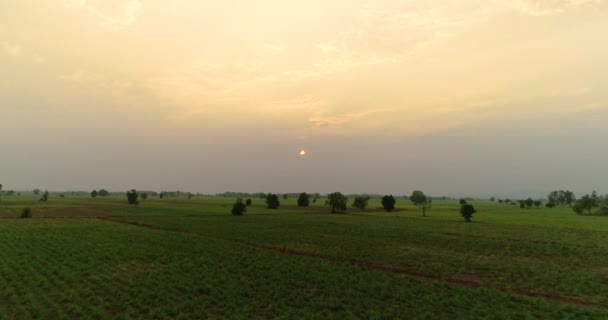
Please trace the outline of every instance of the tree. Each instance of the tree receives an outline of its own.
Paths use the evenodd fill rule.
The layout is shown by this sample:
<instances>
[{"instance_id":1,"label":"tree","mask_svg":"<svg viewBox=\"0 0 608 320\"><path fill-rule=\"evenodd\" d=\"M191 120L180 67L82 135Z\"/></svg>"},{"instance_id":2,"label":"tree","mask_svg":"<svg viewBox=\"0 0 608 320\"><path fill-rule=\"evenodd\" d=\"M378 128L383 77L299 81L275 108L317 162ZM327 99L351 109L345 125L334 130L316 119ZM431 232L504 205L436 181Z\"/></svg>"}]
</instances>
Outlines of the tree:
<instances>
[{"instance_id":1,"label":"tree","mask_svg":"<svg viewBox=\"0 0 608 320\"><path fill-rule=\"evenodd\" d=\"M312 201L314 203L316 203L317 200L320 199L320 195L319 193L315 193L315 194Z\"/></svg>"},{"instance_id":2,"label":"tree","mask_svg":"<svg viewBox=\"0 0 608 320\"><path fill-rule=\"evenodd\" d=\"M551 202L547 202L545 206L548 208L553 208L555 207L555 203Z\"/></svg>"},{"instance_id":3,"label":"tree","mask_svg":"<svg viewBox=\"0 0 608 320\"><path fill-rule=\"evenodd\" d=\"M142 199L145 200L148 198L148 194L146 193L142 193L141 196Z\"/></svg>"},{"instance_id":4,"label":"tree","mask_svg":"<svg viewBox=\"0 0 608 320\"><path fill-rule=\"evenodd\" d=\"M49 194L48 190L45 190L44 194L42 196L39 201L42 202L47 202L48 200Z\"/></svg>"},{"instance_id":5,"label":"tree","mask_svg":"<svg viewBox=\"0 0 608 320\"><path fill-rule=\"evenodd\" d=\"M525 209L526 207L526 201L524 200L519 200L518 202L521 209Z\"/></svg>"},{"instance_id":6,"label":"tree","mask_svg":"<svg viewBox=\"0 0 608 320\"><path fill-rule=\"evenodd\" d=\"M133 189L129 191L128 190L127 194L128 204L136 206L138 203L138 199L139 195L135 189Z\"/></svg>"},{"instance_id":7,"label":"tree","mask_svg":"<svg viewBox=\"0 0 608 320\"><path fill-rule=\"evenodd\" d=\"M575 212L579 214L583 214L586 211L589 216L592 212L592 209L597 208L599 205L599 199L596 195L596 197L588 195L584 195L581 199L575 201L572 207Z\"/></svg>"},{"instance_id":8,"label":"tree","mask_svg":"<svg viewBox=\"0 0 608 320\"><path fill-rule=\"evenodd\" d=\"M41 190L36 188L36 189L33 190L34 195L39 195L41 191Z\"/></svg>"},{"instance_id":9,"label":"tree","mask_svg":"<svg viewBox=\"0 0 608 320\"><path fill-rule=\"evenodd\" d=\"M422 191L418 190L414 191L413 191L411 196L410 197L410 201L416 206L421 206L423 216L426 216L426 211L428 203L428 198Z\"/></svg>"},{"instance_id":10,"label":"tree","mask_svg":"<svg viewBox=\"0 0 608 320\"><path fill-rule=\"evenodd\" d=\"M165 195L164 196L164 192L160 192L159 197L161 199L163 199Z\"/></svg>"},{"instance_id":11,"label":"tree","mask_svg":"<svg viewBox=\"0 0 608 320\"><path fill-rule=\"evenodd\" d=\"M98 192L98 196L105 197L110 195L110 194L107 190L103 189L100 189Z\"/></svg>"},{"instance_id":12,"label":"tree","mask_svg":"<svg viewBox=\"0 0 608 320\"><path fill-rule=\"evenodd\" d=\"M528 209L532 207L534 204L534 200L531 198L529 198L525 200L525 204Z\"/></svg>"},{"instance_id":13,"label":"tree","mask_svg":"<svg viewBox=\"0 0 608 320\"><path fill-rule=\"evenodd\" d=\"M356 196L354 199L353 204L352 206L361 210L363 210L367 207L370 197L365 195L366 196Z\"/></svg>"},{"instance_id":14,"label":"tree","mask_svg":"<svg viewBox=\"0 0 608 320\"><path fill-rule=\"evenodd\" d=\"M188 192L187 197L189 201L194 195L192 193Z\"/></svg>"},{"instance_id":15,"label":"tree","mask_svg":"<svg viewBox=\"0 0 608 320\"><path fill-rule=\"evenodd\" d=\"M288 199L288 194L283 194L283 199L286 200Z\"/></svg>"},{"instance_id":16,"label":"tree","mask_svg":"<svg viewBox=\"0 0 608 320\"><path fill-rule=\"evenodd\" d=\"M269 209L278 209L279 205L280 207L280 202L278 196L275 194L268 194L266 200L268 210Z\"/></svg>"},{"instance_id":17,"label":"tree","mask_svg":"<svg viewBox=\"0 0 608 320\"><path fill-rule=\"evenodd\" d=\"M382 199L382 205L386 212L391 212L394 210L396 201L394 197L391 195L385 195Z\"/></svg>"},{"instance_id":18,"label":"tree","mask_svg":"<svg viewBox=\"0 0 608 320\"><path fill-rule=\"evenodd\" d=\"M535 200L534 203L534 207L535 205L538 209L542 204L543 203L539 200Z\"/></svg>"},{"instance_id":19,"label":"tree","mask_svg":"<svg viewBox=\"0 0 608 320\"><path fill-rule=\"evenodd\" d=\"M490 199L490 201L495 202L496 200L496 199L493 195Z\"/></svg>"},{"instance_id":20,"label":"tree","mask_svg":"<svg viewBox=\"0 0 608 320\"><path fill-rule=\"evenodd\" d=\"M246 200L246 206L250 207L252 204L252 198L251 200L250 198Z\"/></svg>"},{"instance_id":21,"label":"tree","mask_svg":"<svg viewBox=\"0 0 608 320\"><path fill-rule=\"evenodd\" d=\"M299 207L308 207L309 205L309 200L310 196L305 192L304 192L300 194L297 201Z\"/></svg>"},{"instance_id":22,"label":"tree","mask_svg":"<svg viewBox=\"0 0 608 320\"><path fill-rule=\"evenodd\" d=\"M471 222L471 219L474 213L476 213L476 210L475 210L473 205L469 204L465 204L461 206L460 212L461 214L464 218L467 223Z\"/></svg>"},{"instance_id":23,"label":"tree","mask_svg":"<svg viewBox=\"0 0 608 320\"><path fill-rule=\"evenodd\" d=\"M459 203L461 206L467 204L467 203L466 199L461 199L460 198Z\"/></svg>"},{"instance_id":24,"label":"tree","mask_svg":"<svg viewBox=\"0 0 608 320\"><path fill-rule=\"evenodd\" d=\"M240 216L244 214L243 213L247 211L246 206L243 202L241 198L238 198L233 206L231 211L232 215L236 216Z\"/></svg>"},{"instance_id":25,"label":"tree","mask_svg":"<svg viewBox=\"0 0 608 320\"><path fill-rule=\"evenodd\" d=\"M329 193L327 203L331 208L331 213L340 213L346 210L347 208L348 198L341 193L339 192L335 192L330 194Z\"/></svg>"},{"instance_id":26,"label":"tree","mask_svg":"<svg viewBox=\"0 0 608 320\"><path fill-rule=\"evenodd\" d=\"M95 190L94 189L91 193L91 197L94 198L96 198L98 194L99 193Z\"/></svg>"}]
</instances>

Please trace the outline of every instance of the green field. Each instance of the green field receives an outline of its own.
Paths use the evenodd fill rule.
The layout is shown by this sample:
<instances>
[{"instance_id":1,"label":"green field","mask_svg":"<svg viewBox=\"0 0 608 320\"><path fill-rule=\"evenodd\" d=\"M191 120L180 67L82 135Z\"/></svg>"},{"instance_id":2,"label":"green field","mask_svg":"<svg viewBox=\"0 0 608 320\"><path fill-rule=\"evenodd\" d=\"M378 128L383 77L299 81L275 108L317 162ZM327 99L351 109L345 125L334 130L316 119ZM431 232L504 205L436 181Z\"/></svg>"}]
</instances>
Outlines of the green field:
<instances>
[{"instance_id":1,"label":"green field","mask_svg":"<svg viewBox=\"0 0 608 320\"><path fill-rule=\"evenodd\" d=\"M532 209L481 201L473 202L477 210L472 223L465 224L459 214L457 201L436 201L426 217L415 207L403 200L397 201L398 213L381 213L379 200L372 200L368 211L349 209L348 214L330 214L321 200L309 208L297 208L295 199L283 200L280 210L266 210L263 200L255 199L253 205L243 217L229 215L234 198L196 198L147 199L137 208L128 207L124 198L53 197L43 205L30 196L3 196L0 203L0 319L201 319L205 318L416 319L608 319L608 217L575 215L568 207ZM24 207L32 207L33 219L17 219Z\"/></svg>"}]
</instances>

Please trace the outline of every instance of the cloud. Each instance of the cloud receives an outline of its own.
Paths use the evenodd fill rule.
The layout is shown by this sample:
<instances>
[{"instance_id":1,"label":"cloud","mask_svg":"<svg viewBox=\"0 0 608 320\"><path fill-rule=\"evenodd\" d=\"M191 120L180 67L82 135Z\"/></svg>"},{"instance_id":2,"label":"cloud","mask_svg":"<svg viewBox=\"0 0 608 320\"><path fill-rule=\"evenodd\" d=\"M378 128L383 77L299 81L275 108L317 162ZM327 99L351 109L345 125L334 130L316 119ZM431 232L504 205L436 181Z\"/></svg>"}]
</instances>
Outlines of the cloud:
<instances>
[{"instance_id":1,"label":"cloud","mask_svg":"<svg viewBox=\"0 0 608 320\"><path fill-rule=\"evenodd\" d=\"M507 4L520 11L526 14L534 16L539 16L560 13L568 10L594 6L602 4L605 0L509 0L500 2Z\"/></svg>"},{"instance_id":2,"label":"cloud","mask_svg":"<svg viewBox=\"0 0 608 320\"><path fill-rule=\"evenodd\" d=\"M7 42L0 42L0 46L10 55L16 57L21 55L22 53L22 47L19 45Z\"/></svg>"},{"instance_id":3,"label":"cloud","mask_svg":"<svg viewBox=\"0 0 608 320\"><path fill-rule=\"evenodd\" d=\"M84 10L89 14L97 18L102 26L114 30L121 30L127 28L135 23L142 4L140 0L59 0L63 5L69 8L78 8Z\"/></svg>"}]
</instances>

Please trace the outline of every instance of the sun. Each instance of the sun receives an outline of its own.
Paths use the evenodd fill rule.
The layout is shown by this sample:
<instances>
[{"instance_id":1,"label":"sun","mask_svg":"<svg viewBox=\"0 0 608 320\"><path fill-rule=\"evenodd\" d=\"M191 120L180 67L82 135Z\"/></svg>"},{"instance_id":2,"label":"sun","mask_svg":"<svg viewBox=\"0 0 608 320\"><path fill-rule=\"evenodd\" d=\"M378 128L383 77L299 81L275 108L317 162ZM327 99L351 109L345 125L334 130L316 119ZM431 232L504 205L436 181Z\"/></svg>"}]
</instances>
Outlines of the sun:
<instances>
[{"instance_id":1,"label":"sun","mask_svg":"<svg viewBox=\"0 0 608 320\"><path fill-rule=\"evenodd\" d=\"M306 151L304 150L302 150L299 152L300 156L305 156L306 155Z\"/></svg>"}]
</instances>

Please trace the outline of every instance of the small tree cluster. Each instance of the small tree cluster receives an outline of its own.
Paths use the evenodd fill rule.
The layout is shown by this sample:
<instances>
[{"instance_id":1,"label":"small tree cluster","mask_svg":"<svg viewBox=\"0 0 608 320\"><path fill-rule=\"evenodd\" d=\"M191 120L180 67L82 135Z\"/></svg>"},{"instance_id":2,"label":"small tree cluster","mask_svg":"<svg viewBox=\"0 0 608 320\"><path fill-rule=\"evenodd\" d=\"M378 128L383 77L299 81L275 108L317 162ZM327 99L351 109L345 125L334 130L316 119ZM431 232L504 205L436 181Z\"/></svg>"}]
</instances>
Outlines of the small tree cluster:
<instances>
[{"instance_id":1,"label":"small tree cluster","mask_svg":"<svg viewBox=\"0 0 608 320\"><path fill-rule=\"evenodd\" d=\"M592 214L592 210L596 208L600 207L600 198L595 191L590 195L586 195L579 199L574 202L572 209L578 214Z\"/></svg>"},{"instance_id":2,"label":"small tree cluster","mask_svg":"<svg viewBox=\"0 0 608 320\"><path fill-rule=\"evenodd\" d=\"M548 203L551 203L548 207L552 208L559 205L565 205L572 206L575 201L576 201L575 196L573 192L568 190L557 190L550 192L548 196L547 197Z\"/></svg>"},{"instance_id":3,"label":"small tree cluster","mask_svg":"<svg viewBox=\"0 0 608 320\"><path fill-rule=\"evenodd\" d=\"M340 213L345 212L347 208L348 198L341 193L339 192L335 192L328 195L328 199L326 202L331 208L331 213Z\"/></svg>"},{"instance_id":4,"label":"small tree cluster","mask_svg":"<svg viewBox=\"0 0 608 320\"><path fill-rule=\"evenodd\" d=\"M280 205L279 197L275 194L268 194L266 198L267 208L270 209L278 209Z\"/></svg>"},{"instance_id":5,"label":"small tree cluster","mask_svg":"<svg viewBox=\"0 0 608 320\"><path fill-rule=\"evenodd\" d=\"M94 198L96 198L98 196L98 192L95 190L94 189L91 193L91 197Z\"/></svg>"}]
</instances>

